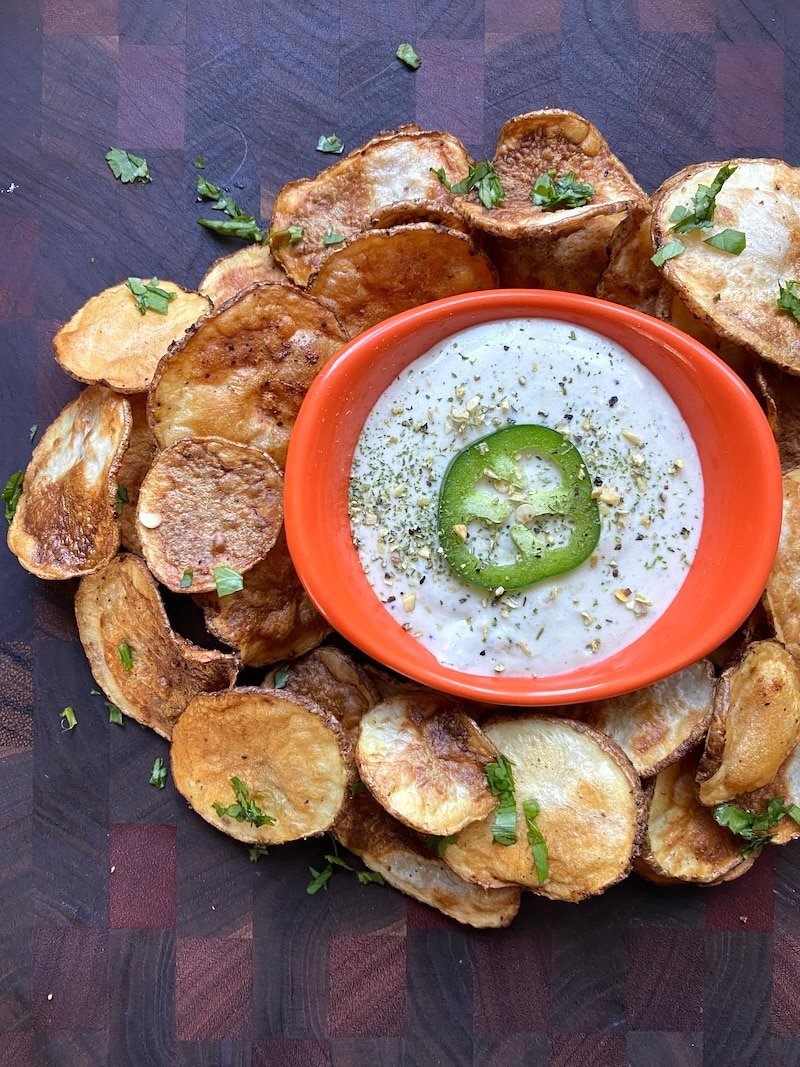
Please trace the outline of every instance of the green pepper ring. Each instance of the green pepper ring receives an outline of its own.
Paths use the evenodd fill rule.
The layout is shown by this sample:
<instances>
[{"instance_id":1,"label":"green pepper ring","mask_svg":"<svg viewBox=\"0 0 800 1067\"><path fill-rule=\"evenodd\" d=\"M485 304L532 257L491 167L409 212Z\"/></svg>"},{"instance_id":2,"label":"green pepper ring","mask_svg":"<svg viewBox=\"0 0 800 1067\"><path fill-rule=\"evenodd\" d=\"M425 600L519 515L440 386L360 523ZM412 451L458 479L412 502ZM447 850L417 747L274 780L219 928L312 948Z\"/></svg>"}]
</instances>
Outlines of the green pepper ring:
<instances>
[{"instance_id":1,"label":"green pepper ring","mask_svg":"<svg viewBox=\"0 0 800 1067\"><path fill-rule=\"evenodd\" d=\"M574 569L592 554L598 542L601 528L598 504L592 496L592 480L580 453L560 432L544 426L521 424L502 428L468 445L453 458L445 473L440 490L437 517L439 539L447 562L457 576L468 583L490 590L517 590ZM505 461L527 452L554 464L561 473L561 485L546 493L532 494L532 503L537 497L540 508L535 514L562 514L574 520L574 528L567 545L551 547L527 535L527 552L518 545L522 559L508 564L493 564L474 555L456 529L465 527L477 517L470 507L477 484L499 459Z\"/></svg>"}]
</instances>

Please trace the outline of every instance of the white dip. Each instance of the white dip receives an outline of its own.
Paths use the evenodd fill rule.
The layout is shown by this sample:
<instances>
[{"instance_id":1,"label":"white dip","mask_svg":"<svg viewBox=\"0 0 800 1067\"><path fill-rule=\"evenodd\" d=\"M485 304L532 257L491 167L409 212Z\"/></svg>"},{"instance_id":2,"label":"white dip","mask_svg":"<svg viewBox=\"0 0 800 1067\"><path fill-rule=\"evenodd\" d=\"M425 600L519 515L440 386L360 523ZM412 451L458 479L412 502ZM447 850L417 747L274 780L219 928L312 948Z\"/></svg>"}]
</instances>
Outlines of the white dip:
<instances>
[{"instance_id":1,"label":"white dip","mask_svg":"<svg viewBox=\"0 0 800 1067\"><path fill-rule=\"evenodd\" d=\"M350 487L350 514L354 541L368 580L388 611L444 665L472 673L541 676L559 674L612 655L639 638L667 608L680 588L698 545L703 513L703 478L695 445L680 412L658 380L622 347L590 330L553 320L522 318L477 325L450 337L410 364L381 396L366 420L354 454ZM593 555L571 571L508 595L466 584L450 570L438 542L436 514L440 487L450 461L461 449L499 428L516 423L544 425L562 432L578 448L594 482L603 527ZM556 485L560 476L548 462L523 460L532 487ZM565 520L551 516L537 522L555 545L566 541ZM492 562L514 562L518 552L509 537L502 552L496 551ZM478 524L469 533L480 556L481 533ZM483 487L498 491L488 478Z\"/></svg>"}]
</instances>

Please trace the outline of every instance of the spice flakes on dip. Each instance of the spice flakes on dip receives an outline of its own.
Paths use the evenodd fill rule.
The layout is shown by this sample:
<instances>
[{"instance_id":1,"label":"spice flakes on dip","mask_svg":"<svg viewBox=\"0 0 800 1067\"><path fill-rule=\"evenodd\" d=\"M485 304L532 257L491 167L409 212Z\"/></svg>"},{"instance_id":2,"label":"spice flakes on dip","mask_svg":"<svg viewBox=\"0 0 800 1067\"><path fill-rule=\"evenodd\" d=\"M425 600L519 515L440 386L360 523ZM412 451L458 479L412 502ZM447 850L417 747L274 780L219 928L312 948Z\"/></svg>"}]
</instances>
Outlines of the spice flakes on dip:
<instances>
[{"instance_id":1,"label":"spice flakes on dip","mask_svg":"<svg viewBox=\"0 0 800 1067\"><path fill-rule=\"evenodd\" d=\"M558 675L614 654L640 637L667 608L682 584L699 542L703 510L703 481L697 450L680 412L659 381L624 348L593 331L554 319L520 318L482 324L453 335L410 364L388 387L367 417L353 456L350 486L350 516L354 542L367 578L388 611L443 664L473 674L532 676Z\"/></svg>"}]
</instances>

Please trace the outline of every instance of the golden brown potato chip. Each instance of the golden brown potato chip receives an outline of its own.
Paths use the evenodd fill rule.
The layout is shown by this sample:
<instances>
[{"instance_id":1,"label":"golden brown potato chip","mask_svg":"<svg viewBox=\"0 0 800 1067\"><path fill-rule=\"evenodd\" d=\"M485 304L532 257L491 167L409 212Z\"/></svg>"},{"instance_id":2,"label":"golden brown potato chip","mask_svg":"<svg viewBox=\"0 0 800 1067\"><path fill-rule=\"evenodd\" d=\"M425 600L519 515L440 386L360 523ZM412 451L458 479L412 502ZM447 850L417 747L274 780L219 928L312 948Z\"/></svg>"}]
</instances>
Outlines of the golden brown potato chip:
<instances>
[{"instance_id":1,"label":"golden brown potato chip","mask_svg":"<svg viewBox=\"0 0 800 1067\"><path fill-rule=\"evenodd\" d=\"M492 843L492 816L467 826L444 851L444 860L459 876L489 888L514 883L554 899L577 901L602 892L628 874L639 837L643 816L643 798L638 777L624 753L611 739L580 722L543 715L523 715L493 718L482 724L482 730L513 765L517 811L517 843L508 846ZM539 805L538 826L545 839L549 855L549 875L541 886L536 875L522 804L533 800Z\"/></svg>"},{"instance_id":2,"label":"golden brown potato chip","mask_svg":"<svg viewBox=\"0 0 800 1067\"><path fill-rule=\"evenodd\" d=\"M800 325L791 314L778 309L779 283L800 277L800 247L795 237L800 227L800 170L778 160L760 159L735 159L729 162L738 169L724 183L716 198L713 234L729 228L745 233L747 247L737 256L703 243L713 231L703 230L675 235L669 218L678 206L691 206L699 184L710 186L723 163L704 163L685 168L662 185L653 198L652 236L657 248L678 237L686 250L663 265L662 272L692 313L708 324L720 337L756 351L764 358L800 374Z\"/></svg>"},{"instance_id":3,"label":"golden brown potato chip","mask_svg":"<svg viewBox=\"0 0 800 1067\"><path fill-rule=\"evenodd\" d=\"M592 217L578 230L565 234L542 234L535 238L524 240L490 237L484 241L487 253L498 270L501 287L522 288L540 288L594 295L601 275L608 262L608 245L623 215L616 214Z\"/></svg>"},{"instance_id":4,"label":"golden brown potato chip","mask_svg":"<svg viewBox=\"0 0 800 1067\"><path fill-rule=\"evenodd\" d=\"M429 223L469 234L469 226L455 208L446 203L420 200L393 203L379 208L370 218L366 228L375 229L388 229L399 226L417 223Z\"/></svg>"},{"instance_id":5,"label":"golden brown potato chip","mask_svg":"<svg viewBox=\"0 0 800 1067\"><path fill-rule=\"evenodd\" d=\"M174 342L180 339L188 328L210 310L210 301L199 293L188 291L173 282L159 280L159 287L175 295L165 315L148 309L143 315L137 308L136 299L126 283L118 284L89 299L58 332L52 341L56 358L65 371L80 381L107 385L123 393L143 392L147 390L159 361Z\"/></svg>"},{"instance_id":6,"label":"golden brown potato chip","mask_svg":"<svg viewBox=\"0 0 800 1067\"><path fill-rule=\"evenodd\" d=\"M778 639L784 644L788 652L800 661L800 467L783 476L783 517L777 553L767 581L763 600Z\"/></svg>"},{"instance_id":7,"label":"golden brown potato chip","mask_svg":"<svg viewBox=\"0 0 800 1067\"><path fill-rule=\"evenodd\" d=\"M683 300L666 280L662 278L653 314L659 318L670 323L696 339L716 354L751 384L754 380L754 364L758 360L749 349L721 337L705 322L690 312Z\"/></svg>"},{"instance_id":8,"label":"golden brown potato chip","mask_svg":"<svg viewBox=\"0 0 800 1067\"><path fill-rule=\"evenodd\" d=\"M724 672L718 683L714 700L714 712L697 776L700 803L711 806L731 800L740 794L756 790L772 782L781 766L798 741L800 725L800 670L786 649L776 641L767 640L750 645L740 663Z\"/></svg>"},{"instance_id":9,"label":"golden brown potato chip","mask_svg":"<svg viewBox=\"0 0 800 1067\"><path fill-rule=\"evenodd\" d=\"M74 602L79 634L97 684L124 713L168 739L171 735L173 726L191 699L200 693L226 689L234 683L239 663L235 656L197 647L173 632L163 606L157 585L142 559L131 554L120 554L100 571L82 579Z\"/></svg>"},{"instance_id":10,"label":"golden brown potato chip","mask_svg":"<svg viewBox=\"0 0 800 1067\"><path fill-rule=\"evenodd\" d=\"M695 786L699 752L690 750L677 762L661 770L646 789L648 812L641 854L634 861L634 870L646 879L661 884L688 882L712 885L737 878L749 870L756 858L755 854L745 858L741 852L743 840L715 822L711 809L698 803Z\"/></svg>"},{"instance_id":11,"label":"golden brown potato chip","mask_svg":"<svg viewBox=\"0 0 800 1067\"><path fill-rule=\"evenodd\" d=\"M469 716L450 700L435 694L413 694L384 700L365 714L361 720L356 748L356 760L362 780L381 805L395 818L421 833L443 836L455 834L469 823L485 817L497 806L486 779L485 766L496 759L497 751Z\"/></svg>"},{"instance_id":12,"label":"golden brown potato chip","mask_svg":"<svg viewBox=\"0 0 800 1067\"><path fill-rule=\"evenodd\" d=\"M531 237L543 233L564 233L582 227L589 219L601 214L618 214L636 208L646 208L649 200L626 168L612 152L597 128L574 112L556 109L547 109L521 115L507 121L501 129L493 162L505 194L504 202L492 208L483 207L476 191L456 199L457 208L472 226L497 236L510 238ZM552 169L559 178L573 171L578 182L592 184L594 196L585 206L552 210L534 204L531 196L533 183ZM467 170L457 176L463 179Z\"/></svg>"},{"instance_id":13,"label":"golden brown potato chip","mask_svg":"<svg viewBox=\"0 0 800 1067\"><path fill-rule=\"evenodd\" d=\"M285 240L273 241L273 254L283 265L289 278L304 287L334 246L324 244L327 233L349 237L368 227L370 218L377 212L396 203L419 200L449 206L454 199L432 171L441 167L452 182L466 174L469 160L461 143L450 134L406 128L395 133L383 134L321 172L317 177L292 182L283 187L276 197L271 224L272 231L281 231L290 226L302 226L302 239L294 245Z\"/></svg>"},{"instance_id":14,"label":"golden brown potato chip","mask_svg":"<svg viewBox=\"0 0 800 1067\"><path fill-rule=\"evenodd\" d=\"M662 279L658 269L650 262L654 251L652 244L649 212L632 211L617 227L612 236L608 251L608 261L598 281L596 295L600 298L653 315Z\"/></svg>"},{"instance_id":15,"label":"golden brown potato chip","mask_svg":"<svg viewBox=\"0 0 800 1067\"><path fill-rule=\"evenodd\" d=\"M255 688L240 688L193 699L175 726L171 749L171 772L175 785L193 809L212 825L240 841L261 845L277 844L321 833L330 828L343 805L350 776L351 748L343 729L331 715L311 703ZM247 793L237 792L236 781L242 784Z\"/></svg>"},{"instance_id":16,"label":"golden brown potato chip","mask_svg":"<svg viewBox=\"0 0 800 1067\"><path fill-rule=\"evenodd\" d=\"M640 777L649 777L675 761L703 737L711 718L714 693L714 672L710 663L705 659L645 688L594 704L584 721L612 738L624 750Z\"/></svg>"},{"instance_id":17,"label":"golden brown potato chip","mask_svg":"<svg viewBox=\"0 0 800 1067\"><path fill-rule=\"evenodd\" d=\"M800 466L800 377L786 373L778 367L763 363L756 370L756 391L760 394L766 410L767 416L778 446L782 469L785 473Z\"/></svg>"},{"instance_id":18,"label":"golden brown potato chip","mask_svg":"<svg viewBox=\"0 0 800 1067\"><path fill-rule=\"evenodd\" d=\"M259 449L215 437L183 438L159 454L141 484L137 514L137 528L146 562L157 579L174 591L207 592L217 589L214 570L225 566L243 574L267 556L281 532L283 520L283 479L280 469L270 457Z\"/></svg>"},{"instance_id":19,"label":"golden brown potato chip","mask_svg":"<svg viewBox=\"0 0 800 1067\"><path fill-rule=\"evenodd\" d=\"M771 800L776 797L782 799L786 805L794 804L800 806L800 746L797 746L790 754L781 766L774 780L762 789L736 797L734 802L752 812L761 813L766 811ZM782 845L800 837L800 824L790 817L783 817L775 828L769 831L771 844Z\"/></svg>"},{"instance_id":20,"label":"golden brown potato chip","mask_svg":"<svg viewBox=\"0 0 800 1067\"><path fill-rule=\"evenodd\" d=\"M215 261L203 277L198 287L199 292L210 299L216 309L220 306L254 284L266 282L286 282L285 272L273 257L268 244L250 244L235 252L220 258Z\"/></svg>"},{"instance_id":21,"label":"golden brown potato chip","mask_svg":"<svg viewBox=\"0 0 800 1067\"><path fill-rule=\"evenodd\" d=\"M132 394L127 397L131 407L132 421L130 438L117 472L118 492L117 509L119 513L121 543L124 548L141 555L142 551L136 524L136 511L141 483L156 456L157 446L147 420L146 405L146 394Z\"/></svg>"},{"instance_id":22,"label":"golden brown potato chip","mask_svg":"<svg viewBox=\"0 0 800 1067\"><path fill-rule=\"evenodd\" d=\"M367 669L357 664L344 652L334 646L326 646L313 651L289 665L282 689L286 694L311 700L333 715L341 724L355 745L357 729L363 715L381 699L380 694L373 682ZM263 684L269 689L276 685L276 671L269 673Z\"/></svg>"},{"instance_id":23,"label":"golden brown potato chip","mask_svg":"<svg viewBox=\"0 0 800 1067\"><path fill-rule=\"evenodd\" d=\"M404 310L447 296L497 287L497 276L487 257L478 250L466 234L423 223L386 230L372 230L350 238L329 255L309 283L309 293L334 310L338 318L352 336L374 324Z\"/></svg>"},{"instance_id":24,"label":"golden brown potato chip","mask_svg":"<svg viewBox=\"0 0 800 1067\"><path fill-rule=\"evenodd\" d=\"M254 287L203 320L162 361L155 374L148 401L148 416L160 447L164 448L184 437L218 436L262 449L283 467L293 424L305 393L318 372L347 339L333 313L314 299L288 285L266 284Z\"/></svg>"},{"instance_id":25,"label":"golden brown potato chip","mask_svg":"<svg viewBox=\"0 0 800 1067\"><path fill-rule=\"evenodd\" d=\"M263 561L248 570L243 590L220 598L214 593L203 594L195 598L203 609L207 630L221 641L238 650L244 666L260 667L299 656L317 646L331 632L328 623L314 608L294 569L283 531Z\"/></svg>"},{"instance_id":26,"label":"golden brown potato chip","mask_svg":"<svg viewBox=\"0 0 800 1067\"><path fill-rule=\"evenodd\" d=\"M426 847L416 835L384 811L368 792L363 792L348 799L334 826L333 833L342 845L361 858L367 867L380 873L390 885L458 921L479 928L494 928L507 926L518 912L521 895L520 889L512 886L487 889L465 882L450 870L433 848Z\"/></svg>"},{"instance_id":27,"label":"golden brown potato chip","mask_svg":"<svg viewBox=\"0 0 800 1067\"><path fill-rule=\"evenodd\" d=\"M130 434L131 414L127 400L102 386L87 388L64 408L42 435L24 475L23 490L8 532L8 545L24 568L41 578L62 579L91 573L104 565L118 549L120 534L116 506L117 472Z\"/></svg>"}]
</instances>

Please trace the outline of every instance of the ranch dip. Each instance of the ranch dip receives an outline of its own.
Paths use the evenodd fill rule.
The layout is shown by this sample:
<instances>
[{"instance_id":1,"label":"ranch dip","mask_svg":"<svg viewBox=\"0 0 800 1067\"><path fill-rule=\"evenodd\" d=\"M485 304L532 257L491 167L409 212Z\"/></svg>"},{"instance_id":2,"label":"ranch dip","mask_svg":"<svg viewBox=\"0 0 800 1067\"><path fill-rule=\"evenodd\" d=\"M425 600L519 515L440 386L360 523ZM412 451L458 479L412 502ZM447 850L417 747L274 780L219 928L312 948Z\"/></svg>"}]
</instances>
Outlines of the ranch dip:
<instances>
[{"instance_id":1,"label":"ranch dip","mask_svg":"<svg viewBox=\"0 0 800 1067\"><path fill-rule=\"evenodd\" d=\"M556 320L520 318L482 324L452 335L410 364L383 393L366 420L353 457L350 486L350 516L353 539L368 580L388 612L445 666L480 675L543 676L560 674L613 655L640 637L663 613L678 592L696 552L703 517L703 479L696 446L676 406L658 380L621 346L590 330ZM557 430L579 450L592 481L602 529L593 554L572 570L513 592L484 589L461 580L448 565L438 537L437 510L440 489L451 461L461 450L496 430L516 424L533 424ZM477 555L493 553L492 562L513 563L518 551L501 526L492 532L477 522L469 526L468 543ZM549 462L533 456L520 460L532 488L557 486L561 473ZM568 519L547 514L534 520L549 545L564 544L569 536ZM508 489L488 476L481 487L500 497Z\"/></svg>"}]
</instances>

